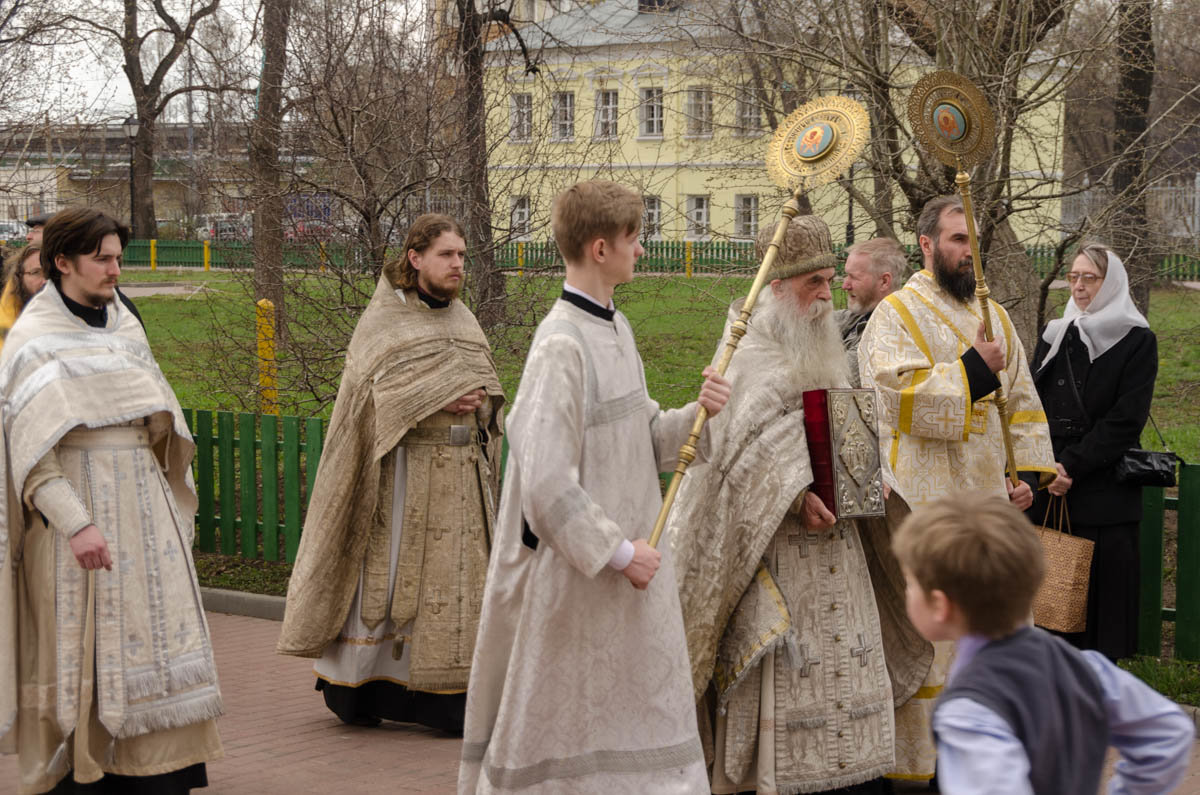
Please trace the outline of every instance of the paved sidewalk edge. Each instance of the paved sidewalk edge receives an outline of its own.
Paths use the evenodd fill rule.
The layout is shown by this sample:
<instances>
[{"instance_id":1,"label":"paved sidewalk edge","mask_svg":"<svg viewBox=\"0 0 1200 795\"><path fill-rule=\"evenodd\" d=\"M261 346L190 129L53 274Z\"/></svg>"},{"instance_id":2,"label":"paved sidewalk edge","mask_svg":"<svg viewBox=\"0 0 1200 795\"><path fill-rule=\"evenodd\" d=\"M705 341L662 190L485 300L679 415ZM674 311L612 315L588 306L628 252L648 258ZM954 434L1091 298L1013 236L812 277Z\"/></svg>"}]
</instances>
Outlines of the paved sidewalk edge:
<instances>
[{"instance_id":1,"label":"paved sidewalk edge","mask_svg":"<svg viewBox=\"0 0 1200 795\"><path fill-rule=\"evenodd\" d=\"M201 586L200 590L205 611L281 621L284 615L285 597L206 587Z\"/></svg>"}]
</instances>

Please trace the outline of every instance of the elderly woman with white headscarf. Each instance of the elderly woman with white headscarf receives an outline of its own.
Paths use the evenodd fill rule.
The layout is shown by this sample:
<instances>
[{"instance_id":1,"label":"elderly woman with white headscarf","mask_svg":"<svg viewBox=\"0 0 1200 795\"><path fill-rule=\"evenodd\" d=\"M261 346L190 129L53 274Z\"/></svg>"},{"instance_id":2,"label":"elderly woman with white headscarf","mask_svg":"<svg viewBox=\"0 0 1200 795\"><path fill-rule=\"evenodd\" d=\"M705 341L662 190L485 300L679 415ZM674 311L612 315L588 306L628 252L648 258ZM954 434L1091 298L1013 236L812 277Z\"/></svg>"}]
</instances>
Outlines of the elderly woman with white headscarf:
<instances>
[{"instance_id":1,"label":"elderly woman with white headscarf","mask_svg":"<svg viewBox=\"0 0 1200 795\"><path fill-rule=\"evenodd\" d=\"M1034 377L1049 423L1059 478L1038 496L1028 515L1039 525L1046 516L1050 494L1064 496L1073 533L1095 540L1085 632L1063 636L1077 647L1098 650L1113 660L1133 655L1136 649L1138 589L1138 529L1141 516L1141 488L1117 481L1114 467L1125 451L1137 446L1150 409L1157 371L1157 343L1147 321L1133 303L1123 262L1108 247L1095 244L1083 244L1067 276L1072 295L1062 318L1048 323L1031 360Z\"/></svg>"}]
</instances>

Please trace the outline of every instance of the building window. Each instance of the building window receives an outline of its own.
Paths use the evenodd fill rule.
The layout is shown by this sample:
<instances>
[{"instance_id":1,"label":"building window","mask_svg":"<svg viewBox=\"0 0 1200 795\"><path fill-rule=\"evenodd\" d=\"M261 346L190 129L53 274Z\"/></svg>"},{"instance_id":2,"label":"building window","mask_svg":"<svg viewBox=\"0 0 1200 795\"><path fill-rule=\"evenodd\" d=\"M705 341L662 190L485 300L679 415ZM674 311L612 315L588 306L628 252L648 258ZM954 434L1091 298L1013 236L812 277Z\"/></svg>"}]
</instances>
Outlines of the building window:
<instances>
[{"instance_id":1,"label":"building window","mask_svg":"<svg viewBox=\"0 0 1200 795\"><path fill-rule=\"evenodd\" d=\"M573 92L555 92L552 98L552 139L561 141L574 139L575 131L575 96Z\"/></svg>"},{"instance_id":2,"label":"building window","mask_svg":"<svg viewBox=\"0 0 1200 795\"><path fill-rule=\"evenodd\" d=\"M737 237L753 239L757 234L759 229L758 218L759 200L757 195L736 195L735 200L735 232Z\"/></svg>"},{"instance_id":3,"label":"building window","mask_svg":"<svg viewBox=\"0 0 1200 795\"><path fill-rule=\"evenodd\" d=\"M686 206L687 228L686 233L688 238L697 239L707 238L709 234L710 214L710 200L708 196L688 196Z\"/></svg>"},{"instance_id":4,"label":"building window","mask_svg":"<svg viewBox=\"0 0 1200 795\"><path fill-rule=\"evenodd\" d=\"M662 229L662 206L660 197L647 195L643 197L644 207L642 230L642 240L660 240Z\"/></svg>"},{"instance_id":5,"label":"building window","mask_svg":"<svg viewBox=\"0 0 1200 795\"><path fill-rule=\"evenodd\" d=\"M761 133L763 125L761 107L756 98L756 92L751 84L743 84L739 89L736 107L736 131L742 135L752 135Z\"/></svg>"},{"instance_id":6,"label":"building window","mask_svg":"<svg viewBox=\"0 0 1200 795\"><path fill-rule=\"evenodd\" d=\"M693 136L704 136L711 135L713 131L713 100L711 88L705 87L693 87L688 90L686 111L687 119L687 134Z\"/></svg>"},{"instance_id":7,"label":"building window","mask_svg":"<svg viewBox=\"0 0 1200 795\"><path fill-rule=\"evenodd\" d=\"M524 93L512 94L510 129L510 141L529 141L532 137L532 94Z\"/></svg>"},{"instance_id":8,"label":"building window","mask_svg":"<svg viewBox=\"0 0 1200 795\"><path fill-rule=\"evenodd\" d=\"M641 137L662 137L664 133L664 120L663 89L659 87L641 88L640 121L640 129L639 133Z\"/></svg>"},{"instance_id":9,"label":"building window","mask_svg":"<svg viewBox=\"0 0 1200 795\"><path fill-rule=\"evenodd\" d=\"M595 138L609 139L617 137L618 133L617 119L618 115L618 90L597 90L596 95L595 124L594 134Z\"/></svg>"},{"instance_id":10,"label":"building window","mask_svg":"<svg viewBox=\"0 0 1200 795\"><path fill-rule=\"evenodd\" d=\"M531 210L530 197L526 195L512 197L511 201L510 222L512 239L528 239L531 234Z\"/></svg>"}]
</instances>

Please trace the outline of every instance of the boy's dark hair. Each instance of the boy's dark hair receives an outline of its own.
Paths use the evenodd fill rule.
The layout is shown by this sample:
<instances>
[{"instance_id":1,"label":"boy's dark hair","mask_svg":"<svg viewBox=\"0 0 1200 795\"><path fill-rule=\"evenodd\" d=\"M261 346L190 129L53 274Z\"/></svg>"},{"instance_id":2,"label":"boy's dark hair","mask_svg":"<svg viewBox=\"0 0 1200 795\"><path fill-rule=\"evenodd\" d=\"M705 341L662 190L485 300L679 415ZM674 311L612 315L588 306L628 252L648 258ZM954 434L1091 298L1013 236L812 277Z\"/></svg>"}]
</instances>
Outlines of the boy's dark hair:
<instances>
[{"instance_id":1,"label":"boy's dark hair","mask_svg":"<svg viewBox=\"0 0 1200 795\"><path fill-rule=\"evenodd\" d=\"M428 213L418 217L408 232L403 252L400 257L387 262L384 267L384 272L394 289L412 290L416 288L418 272L409 261L409 251L425 252L443 233L452 232L465 240L466 235L460 224L448 215L433 213Z\"/></svg>"},{"instance_id":2,"label":"boy's dark hair","mask_svg":"<svg viewBox=\"0 0 1200 795\"><path fill-rule=\"evenodd\" d=\"M1002 496L968 493L941 498L913 512L903 523L893 538L893 551L900 562L917 581L926 594L941 589L965 616L969 631L994 638L1007 636L1027 620L1045 572L1043 551L1036 531L1023 513Z\"/></svg>"},{"instance_id":3,"label":"boy's dark hair","mask_svg":"<svg viewBox=\"0 0 1200 795\"><path fill-rule=\"evenodd\" d=\"M62 273L55 263L59 254L72 259L81 255L98 253L104 238L112 234L118 235L123 250L127 246L130 236L130 228L102 211L84 207L76 207L59 211L48 220L43 231L41 261L46 277L57 286L61 285Z\"/></svg>"},{"instance_id":4,"label":"boy's dark hair","mask_svg":"<svg viewBox=\"0 0 1200 795\"><path fill-rule=\"evenodd\" d=\"M591 180L577 183L558 195L553 202L551 224L554 237L563 258L569 263L577 263L583 258L586 247L599 237L610 241L619 234L633 235L640 229L644 210L643 200L638 194L621 184L603 180Z\"/></svg>"}]
</instances>

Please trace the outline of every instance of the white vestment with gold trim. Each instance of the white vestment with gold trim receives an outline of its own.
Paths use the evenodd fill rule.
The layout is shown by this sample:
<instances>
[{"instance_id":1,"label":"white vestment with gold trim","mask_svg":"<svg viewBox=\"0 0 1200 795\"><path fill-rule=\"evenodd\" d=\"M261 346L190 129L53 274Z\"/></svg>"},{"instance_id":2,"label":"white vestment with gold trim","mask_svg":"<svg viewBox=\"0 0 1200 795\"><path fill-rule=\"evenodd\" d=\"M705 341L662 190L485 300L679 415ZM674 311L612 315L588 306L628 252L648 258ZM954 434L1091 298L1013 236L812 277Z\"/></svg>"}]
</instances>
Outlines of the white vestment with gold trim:
<instances>
[{"instance_id":1,"label":"white vestment with gold trim","mask_svg":"<svg viewBox=\"0 0 1200 795\"><path fill-rule=\"evenodd\" d=\"M884 457L899 492L914 510L944 495L965 491L988 491L1005 496L1006 453L994 393L972 403L965 365L960 357L973 345L981 319L977 301L960 302L940 288L929 269L915 274L903 289L885 298L874 311L859 343L858 356L863 387L875 387L879 396L879 431ZM1018 471L1038 472L1043 486L1053 478L1055 467L1046 418L1030 374L1026 354L1003 307L991 301L990 308L995 335L1004 345L1007 365L997 374L1008 400L1009 421ZM928 779L934 774L935 752L930 726L933 705L943 686L953 652L947 644L935 643L936 656L925 683L914 699L897 711L897 772L901 778Z\"/></svg>"}]
</instances>

